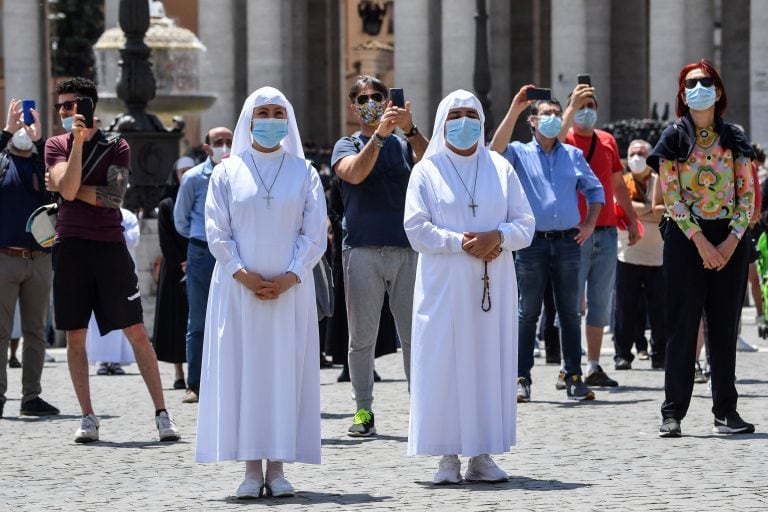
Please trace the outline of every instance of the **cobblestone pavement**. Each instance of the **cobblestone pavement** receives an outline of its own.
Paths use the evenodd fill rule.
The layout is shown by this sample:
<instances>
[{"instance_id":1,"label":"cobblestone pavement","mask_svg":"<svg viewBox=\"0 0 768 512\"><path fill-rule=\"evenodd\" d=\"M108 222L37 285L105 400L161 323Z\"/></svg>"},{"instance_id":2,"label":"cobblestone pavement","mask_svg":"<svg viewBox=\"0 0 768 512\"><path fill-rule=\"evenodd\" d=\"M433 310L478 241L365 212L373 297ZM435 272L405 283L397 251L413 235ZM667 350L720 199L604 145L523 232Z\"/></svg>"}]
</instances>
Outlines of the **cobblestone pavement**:
<instances>
[{"instance_id":1,"label":"cobblestone pavement","mask_svg":"<svg viewBox=\"0 0 768 512\"><path fill-rule=\"evenodd\" d=\"M20 370L9 370L9 400L0 427L2 462L0 469L0 510L234 510L273 507L283 510L598 510L768 510L768 405L768 342L757 339L753 309L745 309L743 336L762 349L756 353L739 352L737 369L740 411L744 418L758 425L754 435L722 436L712 434L711 400L705 384L696 385L689 415L682 424L685 438L660 440L657 436L664 373L650 370L650 361L635 361L633 371L612 372L610 335L605 338L603 365L622 387L597 391L597 399L590 403L568 403L554 385L558 369L538 358L533 372L533 401L518 408L518 445L509 453L495 458L512 477L508 484L466 484L436 488L430 484L437 458L406 457L408 402L400 354L377 359L377 369L385 381L376 385L374 407L379 435L371 439L353 439L344 434L355 413L349 383L335 383L339 368L322 370L322 407L323 465L286 465L287 475L299 492L295 498L237 502L232 496L242 477L243 463L200 465L194 462L196 406L180 403L183 392L170 389L173 378L171 365L161 364L168 405L183 433L183 441L171 445L156 442L151 403L135 366L127 367L128 376L97 377L93 368L91 381L94 404L101 419L100 442L77 446L72 440L80 415L68 375L64 349L51 350L58 362L45 365L42 396L63 410L59 417L44 419L19 417Z\"/></svg>"}]
</instances>

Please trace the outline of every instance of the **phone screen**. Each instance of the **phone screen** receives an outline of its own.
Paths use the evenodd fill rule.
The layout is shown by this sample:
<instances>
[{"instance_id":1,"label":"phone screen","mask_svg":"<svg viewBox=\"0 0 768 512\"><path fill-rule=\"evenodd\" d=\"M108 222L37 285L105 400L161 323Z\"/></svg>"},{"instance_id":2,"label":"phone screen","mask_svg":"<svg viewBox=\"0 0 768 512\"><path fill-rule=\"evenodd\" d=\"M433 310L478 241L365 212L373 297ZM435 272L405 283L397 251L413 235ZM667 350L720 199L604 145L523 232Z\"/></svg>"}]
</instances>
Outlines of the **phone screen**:
<instances>
[{"instance_id":1,"label":"phone screen","mask_svg":"<svg viewBox=\"0 0 768 512\"><path fill-rule=\"evenodd\" d=\"M580 84L590 85L591 87L591 78L589 74L579 74L581 75L577 75L577 83Z\"/></svg>"},{"instance_id":2,"label":"phone screen","mask_svg":"<svg viewBox=\"0 0 768 512\"><path fill-rule=\"evenodd\" d=\"M77 103L77 114L83 115L85 124L89 128L93 128L93 117L94 111L92 99L88 97L79 97L76 99Z\"/></svg>"},{"instance_id":3,"label":"phone screen","mask_svg":"<svg viewBox=\"0 0 768 512\"><path fill-rule=\"evenodd\" d=\"M390 94L390 99L393 105L400 108L405 108L404 92L402 88L392 88L389 90Z\"/></svg>"},{"instance_id":4,"label":"phone screen","mask_svg":"<svg viewBox=\"0 0 768 512\"><path fill-rule=\"evenodd\" d=\"M34 119L30 110L36 108L35 100L31 99L24 99L22 102L23 116L23 120L24 124L29 125L27 126L34 124Z\"/></svg>"},{"instance_id":5,"label":"phone screen","mask_svg":"<svg viewBox=\"0 0 768 512\"><path fill-rule=\"evenodd\" d=\"M551 95L551 89L541 88L530 88L526 90L526 95L527 99L534 100L551 100L552 96Z\"/></svg>"}]
</instances>

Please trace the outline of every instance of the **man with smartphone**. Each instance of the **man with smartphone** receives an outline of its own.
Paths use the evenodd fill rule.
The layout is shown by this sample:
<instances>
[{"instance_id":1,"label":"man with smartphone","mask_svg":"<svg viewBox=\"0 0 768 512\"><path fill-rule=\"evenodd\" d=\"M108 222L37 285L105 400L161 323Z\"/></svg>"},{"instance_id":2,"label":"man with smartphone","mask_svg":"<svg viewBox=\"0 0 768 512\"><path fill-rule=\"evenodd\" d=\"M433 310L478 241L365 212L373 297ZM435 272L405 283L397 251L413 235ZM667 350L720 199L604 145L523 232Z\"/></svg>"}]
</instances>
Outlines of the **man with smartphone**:
<instances>
[{"instance_id":1,"label":"man with smartphone","mask_svg":"<svg viewBox=\"0 0 768 512\"><path fill-rule=\"evenodd\" d=\"M579 82L569 97L569 103L563 115L560 140L579 148L605 190L605 206L597 219L593 236L581 246L581 262L579 276L580 289L579 296L581 301L586 293L587 375L585 380L588 385L600 387L618 387L618 382L608 376L599 363L604 327L610 324L611 296L614 288L618 246L617 221L614 203L618 203L628 217L628 245L634 245L640 238L636 216L623 176L623 168L615 138L607 132L595 128L598 114L598 104L594 89L588 75L580 75ZM582 216L586 215L586 201L580 196L580 208Z\"/></svg>"},{"instance_id":2,"label":"man with smartphone","mask_svg":"<svg viewBox=\"0 0 768 512\"><path fill-rule=\"evenodd\" d=\"M86 443L99 440L99 422L91 403L87 357L85 347L86 334L90 316L94 314L102 335L121 328L131 344L140 371L149 391L155 410L155 424L161 441L175 441L180 439L179 431L165 408L163 393L156 357L145 330L137 278L132 259L126 247L119 208L127 188L130 162L130 152L127 142L118 136L107 136L93 124L93 112L98 99L96 85L86 78L71 78L56 85L57 107L65 133L48 139L45 146L46 182L48 189L59 193L63 200L59 209L53 253L53 287L55 320L58 328L66 331L68 364L72 381L83 415L75 435L75 443Z\"/></svg>"},{"instance_id":3,"label":"man with smartphone","mask_svg":"<svg viewBox=\"0 0 768 512\"><path fill-rule=\"evenodd\" d=\"M332 168L340 179L341 196L344 204L342 254L349 332L349 371L357 407L354 421L348 432L350 436L365 437L376 433L372 409L374 378L373 372L376 339L385 292L389 294L389 305L394 318L403 353L406 378L410 373L410 349L412 306L417 256L410 246L403 227L405 197L411 169L425 152L428 142L414 124L410 110L410 102L405 102L402 90L394 92L391 101L386 85L374 77L360 76L349 90L350 110L359 123L360 130L336 142L332 157ZM398 126L404 133L404 138L394 132Z\"/></svg>"},{"instance_id":4,"label":"man with smartphone","mask_svg":"<svg viewBox=\"0 0 768 512\"><path fill-rule=\"evenodd\" d=\"M500 153L512 164L524 188L536 222L534 239L529 247L516 252L515 264L519 285L519 330L517 402L530 402L536 330L547 282L551 282L562 335L561 339L566 386L566 398L573 400L593 400L595 395L582 380L580 319L578 313L578 274L580 262L580 246L591 238L596 220L605 200L602 187L579 150L558 140L562 113L560 103L532 85L525 85L518 91L491 142L491 149ZM517 119L530 106L528 121L534 136L532 142L509 141ZM577 202L578 190L585 195L589 204L587 216L581 219ZM550 98L538 100L530 99L538 95Z\"/></svg>"},{"instance_id":5,"label":"man with smartphone","mask_svg":"<svg viewBox=\"0 0 768 512\"><path fill-rule=\"evenodd\" d=\"M59 410L41 398L41 379L44 363L46 343L45 331L48 314L52 274L50 251L39 246L35 240L25 229L28 217L42 205L51 202L50 194L44 190L44 181L43 140L39 115L26 99L29 117L24 116L25 111L20 100L10 100L5 127L0 134L0 419L6 402L8 342L11 338L15 305L19 301L23 340L22 392L20 414L28 416L59 415Z\"/></svg>"}]
</instances>

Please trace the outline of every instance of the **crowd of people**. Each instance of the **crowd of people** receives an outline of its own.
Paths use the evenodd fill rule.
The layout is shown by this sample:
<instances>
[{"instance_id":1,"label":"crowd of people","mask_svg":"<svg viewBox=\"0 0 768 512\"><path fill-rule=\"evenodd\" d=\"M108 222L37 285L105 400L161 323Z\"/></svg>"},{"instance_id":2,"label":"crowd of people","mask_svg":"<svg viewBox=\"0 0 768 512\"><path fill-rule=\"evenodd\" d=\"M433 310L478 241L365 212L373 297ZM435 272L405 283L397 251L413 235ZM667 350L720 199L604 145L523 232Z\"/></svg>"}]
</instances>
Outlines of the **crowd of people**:
<instances>
[{"instance_id":1,"label":"crowd of people","mask_svg":"<svg viewBox=\"0 0 768 512\"><path fill-rule=\"evenodd\" d=\"M750 145L743 130L724 121L728 95L715 67L703 60L685 66L678 77L677 118L656 141L634 140L622 156L612 135L597 128L599 105L595 86L577 84L564 107L557 99L530 99L534 84L521 86L487 146L483 106L473 93L458 89L441 100L429 138L414 123L409 102L396 106L385 83L371 76L360 76L349 89L349 108L360 129L321 153L320 173L308 159L290 99L272 86L255 90L245 101L234 128L215 127L206 131L202 162L186 156L177 161L157 213L162 257L152 343L144 328L135 267L129 250L131 214L119 208L128 182L130 148L122 137L103 132L77 109L83 98L97 104L96 85L79 77L57 84L57 109L66 133L43 140L37 111L31 124L23 122L21 102L12 101L0 143L2 171L0 200L0 417L7 387L6 360L15 302L19 299L24 345L21 414L46 415L60 412L40 397L48 298L52 286L56 327L66 331L68 366L82 415L75 442L98 441L100 424L90 398L88 363L112 332L116 349L98 356L100 373L120 373L122 363L136 362L151 396L160 441L180 440L179 430L165 406L157 360L175 364L174 389L185 389L183 403L198 403L196 461L245 461L245 472L236 497L291 496L296 492L284 474L284 462L320 463L320 369L326 352L345 368L338 380L349 380L356 406L348 436L374 436L374 359L386 342L401 349L410 398L408 455L440 456L433 482L437 485L471 481L501 482L509 476L490 458L515 446L517 405L532 402L532 367L540 350L536 331L545 338L547 362L560 364L555 384L570 400L594 401L596 387L618 387L599 360L605 329L613 331L615 371L630 371L636 356L666 374L659 437L679 437L700 367L699 352L706 344L706 378L711 386L715 432L732 434L754 432L754 426L739 417L734 373L740 317L760 226L759 151ZM21 228L54 191L61 197L52 252ZM315 269L326 257L336 278L334 315L318 322ZM533 136L530 141L509 140L523 114ZM463 476L459 456L470 457ZM582 347L582 316L585 320L585 353Z\"/></svg>"}]
</instances>

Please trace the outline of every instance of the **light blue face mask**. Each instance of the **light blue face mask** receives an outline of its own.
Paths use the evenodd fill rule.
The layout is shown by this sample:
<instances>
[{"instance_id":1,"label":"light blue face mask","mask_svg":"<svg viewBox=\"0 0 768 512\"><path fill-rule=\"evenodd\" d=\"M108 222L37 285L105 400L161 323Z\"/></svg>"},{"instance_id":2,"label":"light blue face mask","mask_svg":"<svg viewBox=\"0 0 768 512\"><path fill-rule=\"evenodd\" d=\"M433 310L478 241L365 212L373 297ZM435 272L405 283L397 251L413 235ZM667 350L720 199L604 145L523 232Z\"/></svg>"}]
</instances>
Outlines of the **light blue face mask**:
<instances>
[{"instance_id":1,"label":"light blue face mask","mask_svg":"<svg viewBox=\"0 0 768 512\"><path fill-rule=\"evenodd\" d=\"M593 128L597 120L597 114L596 110L589 108L583 108L577 112L574 117L574 122L578 125L583 128L589 129Z\"/></svg>"},{"instance_id":2,"label":"light blue face mask","mask_svg":"<svg viewBox=\"0 0 768 512\"><path fill-rule=\"evenodd\" d=\"M690 109L700 111L707 110L717 102L715 86L705 87L699 81L693 89L686 88L685 91L686 100L687 104Z\"/></svg>"},{"instance_id":3,"label":"light blue face mask","mask_svg":"<svg viewBox=\"0 0 768 512\"><path fill-rule=\"evenodd\" d=\"M264 118L266 119L253 119L252 124L251 134L254 140L260 145L265 148L273 148L279 144L288 134L288 123L287 119Z\"/></svg>"},{"instance_id":4,"label":"light blue face mask","mask_svg":"<svg viewBox=\"0 0 768 512\"><path fill-rule=\"evenodd\" d=\"M66 130L67 132L71 132L73 127L74 121L75 120L74 116L68 116L70 117L62 118L61 120L61 124L62 128Z\"/></svg>"},{"instance_id":5,"label":"light blue face mask","mask_svg":"<svg viewBox=\"0 0 768 512\"><path fill-rule=\"evenodd\" d=\"M540 116L537 129L545 138L553 138L557 137L561 129L561 118L553 114Z\"/></svg>"},{"instance_id":6,"label":"light blue face mask","mask_svg":"<svg viewBox=\"0 0 768 512\"><path fill-rule=\"evenodd\" d=\"M445 122L445 133L446 141L452 146L460 150L467 150L477 143L480 137L482 127L480 121L481 120L465 117L449 120Z\"/></svg>"}]
</instances>

